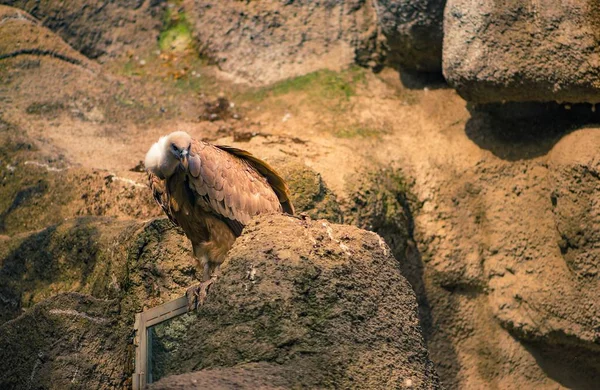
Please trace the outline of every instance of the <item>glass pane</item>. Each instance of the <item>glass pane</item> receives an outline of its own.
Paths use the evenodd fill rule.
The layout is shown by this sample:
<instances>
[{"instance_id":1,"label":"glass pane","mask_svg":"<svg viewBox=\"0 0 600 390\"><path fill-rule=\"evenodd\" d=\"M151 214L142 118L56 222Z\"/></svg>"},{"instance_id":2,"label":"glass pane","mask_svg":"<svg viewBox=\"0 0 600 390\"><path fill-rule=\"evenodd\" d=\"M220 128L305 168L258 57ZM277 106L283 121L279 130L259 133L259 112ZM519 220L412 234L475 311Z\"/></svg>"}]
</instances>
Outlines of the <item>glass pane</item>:
<instances>
[{"instance_id":1,"label":"glass pane","mask_svg":"<svg viewBox=\"0 0 600 390\"><path fill-rule=\"evenodd\" d=\"M187 313L163 322L148 329L148 383L156 382L161 378L172 375L181 373L181 365L176 359L180 348L185 348L184 340L193 322L196 318L195 313Z\"/></svg>"}]
</instances>

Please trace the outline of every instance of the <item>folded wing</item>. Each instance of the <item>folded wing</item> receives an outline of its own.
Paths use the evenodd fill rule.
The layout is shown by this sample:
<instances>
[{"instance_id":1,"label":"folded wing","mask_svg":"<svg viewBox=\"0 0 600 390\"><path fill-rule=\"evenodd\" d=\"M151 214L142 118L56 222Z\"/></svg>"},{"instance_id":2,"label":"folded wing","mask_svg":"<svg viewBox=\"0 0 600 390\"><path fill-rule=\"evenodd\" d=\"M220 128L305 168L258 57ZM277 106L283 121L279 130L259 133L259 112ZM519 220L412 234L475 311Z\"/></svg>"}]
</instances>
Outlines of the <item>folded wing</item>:
<instances>
[{"instance_id":1,"label":"folded wing","mask_svg":"<svg viewBox=\"0 0 600 390\"><path fill-rule=\"evenodd\" d=\"M160 179L155 175L149 172L149 185L152 191L154 198L159 205L163 210L168 217L175 225L179 225L173 214L171 210L169 193L168 193L165 180Z\"/></svg>"},{"instance_id":2,"label":"folded wing","mask_svg":"<svg viewBox=\"0 0 600 390\"><path fill-rule=\"evenodd\" d=\"M206 210L224 218L236 235L241 234L241 229L249 222L252 217L261 213L282 211L293 214L294 210L290 200L288 187L280 176L266 163L256 158L249 153L240 149L224 146L214 146L203 142L193 141L188 162L189 186L196 194L198 203Z\"/></svg>"}]
</instances>

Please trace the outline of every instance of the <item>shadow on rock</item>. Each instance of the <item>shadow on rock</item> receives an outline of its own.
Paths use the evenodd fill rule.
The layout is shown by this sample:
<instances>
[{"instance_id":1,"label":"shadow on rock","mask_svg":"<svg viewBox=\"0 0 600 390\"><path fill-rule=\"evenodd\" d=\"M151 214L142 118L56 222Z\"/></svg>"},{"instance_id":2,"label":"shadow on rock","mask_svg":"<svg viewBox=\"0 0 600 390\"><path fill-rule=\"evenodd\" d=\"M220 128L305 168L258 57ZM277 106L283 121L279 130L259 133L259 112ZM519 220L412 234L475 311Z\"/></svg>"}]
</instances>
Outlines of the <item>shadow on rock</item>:
<instances>
[{"instance_id":1,"label":"shadow on rock","mask_svg":"<svg viewBox=\"0 0 600 390\"><path fill-rule=\"evenodd\" d=\"M356 175L356 179L350 179L347 185L347 192L351 195L344 205L344 222L373 231L380 235L390 247L402 274L409 282L417 297L419 319L425 340L430 347L436 370L443 373L444 384L455 383L460 367L455 349L449 336L440 330L439 318L433 316L431 298L444 300L441 305L452 308L445 312L457 313L456 302L445 302L446 294L438 292L439 287L426 284L423 256L415 242L415 227L413 211L420 208L419 202L411 192L411 181L400 169L385 169ZM445 322L444 326L452 326Z\"/></svg>"},{"instance_id":2,"label":"shadow on rock","mask_svg":"<svg viewBox=\"0 0 600 390\"><path fill-rule=\"evenodd\" d=\"M401 69L399 73L401 82L402 82L403 86L409 89L424 89L426 88L431 90L440 89L445 89L450 88L446 82L441 72L421 72L404 69Z\"/></svg>"},{"instance_id":3,"label":"shadow on rock","mask_svg":"<svg viewBox=\"0 0 600 390\"><path fill-rule=\"evenodd\" d=\"M36 305L19 317L0 326L0 389L43 389L56 388L83 389L100 388L111 389L124 388L129 376L123 372L130 360L128 353L128 328L119 325L119 304L114 300L102 300L76 293L64 293L52 297Z\"/></svg>"},{"instance_id":4,"label":"shadow on rock","mask_svg":"<svg viewBox=\"0 0 600 390\"><path fill-rule=\"evenodd\" d=\"M29 300L38 299L42 296L51 295L53 290L59 285L85 285L96 263L98 251L96 241L98 234L96 228L90 225L85 217L76 221L67 232L57 233L57 227L53 226L31 235L21 242L4 260L0 269L0 283L3 302L7 302L7 307L3 307L0 323L12 318L20 313L23 294L27 291ZM41 296L35 297L32 290L37 291Z\"/></svg>"},{"instance_id":5,"label":"shadow on rock","mask_svg":"<svg viewBox=\"0 0 600 390\"><path fill-rule=\"evenodd\" d=\"M504 160L513 161L535 158L547 154L560 139L571 132L587 125L600 123L600 115L591 104L565 105L560 105L556 103L509 103L505 104L468 105L471 116L465 127L466 135L476 144L482 148L490 151L496 156Z\"/></svg>"},{"instance_id":6,"label":"shadow on rock","mask_svg":"<svg viewBox=\"0 0 600 390\"><path fill-rule=\"evenodd\" d=\"M460 313L459 304L454 295L441 288L435 283L426 283L423 256L415 243L406 247L406 254L400 264L401 271L411 285L417 297L419 319L425 340L437 373L443 381L443 385L448 389L457 388L460 366L456 349L452 341L452 336L449 331L457 321L454 317ZM434 317L433 306L437 311ZM397 253L395 258L402 259ZM412 225L411 227L411 237L413 237ZM440 316L440 312L445 313Z\"/></svg>"},{"instance_id":7,"label":"shadow on rock","mask_svg":"<svg viewBox=\"0 0 600 390\"><path fill-rule=\"evenodd\" d=\"M7 209L0 214L0 233L6 232L6 224L5 222L8 215L15 210L24 203L30 201L35 198L45 193L48 187L48 185L45 181L41 180L39 182L33 185L24 188L18 191L16 195L15 195L11 204Z\"/></svg>"},{"instance_id":8,"label":"shadow on rock","mask_svg":"<svg viewBox=\"0 0 600 390\"><path fill-rule=\"evenodd\" d=\"M566 388L582 390L588 390L597 389L600 382L600 359L597 351L583 350L575 347L557 346L553 348L543 344L527 343L522 343L525 347L534 357L539 366L551 378L559 383Z\"/></svg>"}]
</instances>

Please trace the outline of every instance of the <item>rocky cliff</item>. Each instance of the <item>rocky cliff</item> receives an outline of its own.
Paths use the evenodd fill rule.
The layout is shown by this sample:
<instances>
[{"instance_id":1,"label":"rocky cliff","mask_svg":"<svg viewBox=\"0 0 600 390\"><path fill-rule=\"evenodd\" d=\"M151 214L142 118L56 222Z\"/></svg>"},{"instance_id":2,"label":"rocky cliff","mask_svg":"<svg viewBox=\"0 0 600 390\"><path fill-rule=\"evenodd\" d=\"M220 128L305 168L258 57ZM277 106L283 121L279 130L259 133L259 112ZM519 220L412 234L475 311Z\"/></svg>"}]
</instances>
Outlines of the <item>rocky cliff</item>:
<instances>
[{"instance_id":1,"label":"rocky cliff","mask_svg":"<svg viewBox=\"0 0 600 390\"><path fill-rule=\"evenodd\" d=\"M288 388L305 384L373 388L391 385L436 388L436 371L445 388L596 388L600 374L597 252L598 132L594 6L591 2L449 1L445 4L431 1L321 2L143 2L137 5L93 3L80 12L63 2L18 2L0 9L0 347L4 388L50 387L50 383L111 388L126 386L131 370L133 313L179 296L196 278L186 238L164 219L148 193L139 160L159 136L176 129L189 131L194 137L244 148L271 162L289 181L297 209L313 219L260 219L235 246L224 278L202 312L156 330L157 372L164 377L155 388L183 388L198 385ZM440 63L449 85L413 74L414 70L439 72ZM206 322L209 314L219 313L220 322ZM299 239L282 242L279 231ZM284 318L283 312L294 314L294 326ZM109 347L96 344L100 337L111 341Z\"/></svg>"}]
</instances>

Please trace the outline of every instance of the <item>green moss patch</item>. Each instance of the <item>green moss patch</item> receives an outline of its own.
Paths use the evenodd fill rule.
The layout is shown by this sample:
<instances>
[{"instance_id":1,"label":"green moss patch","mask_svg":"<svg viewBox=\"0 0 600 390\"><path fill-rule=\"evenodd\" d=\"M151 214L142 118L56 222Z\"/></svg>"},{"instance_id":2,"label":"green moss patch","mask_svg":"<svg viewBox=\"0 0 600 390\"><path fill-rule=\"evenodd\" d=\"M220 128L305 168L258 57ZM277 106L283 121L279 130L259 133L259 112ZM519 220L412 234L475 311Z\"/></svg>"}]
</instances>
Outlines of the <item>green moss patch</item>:
<instances>
[{"instance_id":1,"label":"green moss patch","mask_svg":"<svg viewBox=\"0 0 600 390\"><path fill-rule=\"evenodd\" d=\"M65 109L64 103L58 102L53 102L35 102L30 104L26 109L26 113L30 115L37 115L46 117L50 117L54 118L61 112Z\"/></svg>"},{"instance_id":2,"label":"green moss patch","mask_svg":"<svg viewBox=\"0 0 600 390\"><path fill-rule=\"evenodd\" d=\"M330 107L332 106L328 103L337 103L348 101L351 97L356 95L356 87L358 83L364 83L365 79L365 69L355 66L341 72L337 72L327 69L320 70L315 72L281 81L269 86L241 93L237 98L238 100L254 102L260 102L270 98L275 98L294 93L302 93L306 94L308 104L309 103L325 104Z\"/></svg>"},{"instance_id":3,"label":"green moss patch","mask_svg":"<svg viewBox=\"0 0 600 390\"><path fill-rule=\"evenodd\" d=\"M343 222L342 214L339 207L335 194L327 187L318 173L300 162L294 161L282 161L275 162L275 165L290 187L291 199L297 213L305 213L314 219L326 219L332 222L339 223Z\"/></svg>"},{"instance_id":4,"label":"green moss patch","mask_svg":"<svg viewBox=\"0 0 600 390\"><path fill-rule=\"evenodd\" d=\"M158 40L158 44L161 51L166 52L182 52L191 47L192 43L192 30L190 25L184 12L180 11L175 12L171 10L167 10L165 17L164 29L160 34Z\"/></svg>"},{"instance_id":5,"label":"green moss patch","mask_svg":"<svg viewBox=\"0 0 600 390\"><path fill-rule=\"evenodd\" d=\"M351 125L347 127L342 127L333 131L334 136L340 138L344 138L348 139L353 138L365 138L378 137L386 131L377 129L373 127L364 126L356 125Z\"/></svg>"},{"instance_id":6,"label":"green moss patch","mask_svg":"<svg viewBox=\"0 0 600 390\"><path fill-rule=\"evenodd\" d=\"M405 176L401 170L388 168L359 173L347 181L346 192L350 195L342 208L344 212L344 222L353 225L376 232L384 238L398 259L403 259L408 240L412 237L413 221L411 206L418 206L418 201L411 191L413 182Z\"/></svg>"}]
</instances>

